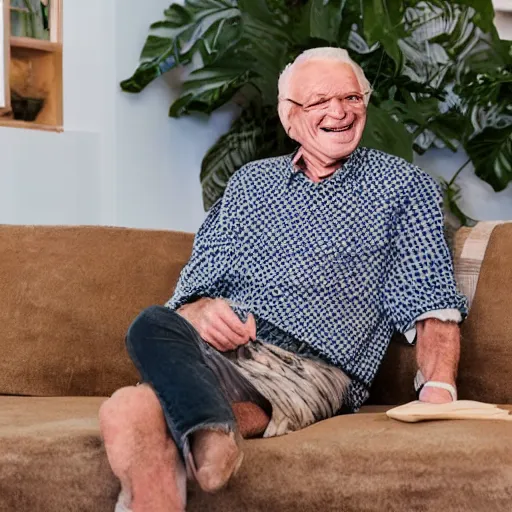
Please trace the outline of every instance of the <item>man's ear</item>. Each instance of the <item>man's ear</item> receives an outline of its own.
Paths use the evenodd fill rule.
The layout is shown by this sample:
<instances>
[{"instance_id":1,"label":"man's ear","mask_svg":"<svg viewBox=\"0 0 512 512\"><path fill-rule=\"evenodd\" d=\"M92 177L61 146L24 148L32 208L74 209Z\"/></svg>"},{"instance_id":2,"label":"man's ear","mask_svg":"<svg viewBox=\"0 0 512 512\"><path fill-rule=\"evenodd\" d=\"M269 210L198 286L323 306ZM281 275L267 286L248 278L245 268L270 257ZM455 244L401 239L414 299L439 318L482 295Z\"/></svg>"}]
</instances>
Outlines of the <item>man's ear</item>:
<instances>
[{"instance_id":1,"label":"man's ear","mask_svg":"<svg viewBox=\"0 0 512 512\"><path fill-rule=\"evenodd\" d=\"M287 101L280 101L278 104L278 112L280 120L287 135L291 137L290 133L292 124L290 119L292 111L291 107L293 107L291 103Z\"/></svg>"}]
</instances>

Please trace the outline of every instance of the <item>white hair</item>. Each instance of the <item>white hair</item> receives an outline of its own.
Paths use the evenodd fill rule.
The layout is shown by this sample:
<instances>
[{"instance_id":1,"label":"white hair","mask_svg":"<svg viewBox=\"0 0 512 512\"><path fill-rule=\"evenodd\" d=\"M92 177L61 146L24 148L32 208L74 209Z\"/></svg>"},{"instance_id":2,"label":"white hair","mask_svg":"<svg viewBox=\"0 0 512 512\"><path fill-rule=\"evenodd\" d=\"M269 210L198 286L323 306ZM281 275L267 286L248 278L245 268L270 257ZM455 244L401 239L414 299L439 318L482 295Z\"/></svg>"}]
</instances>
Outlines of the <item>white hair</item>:
<instances>
[{"instance_id":1,"label":"white hair","mask_svg":"<svg viewBox=\"0 0 512 512\"><path fill-rule=\"evenodd\" d=\"M372 91L371 84L367 79L362 68L355 62L350 57L348 53L345 49L332 47L320 47L306 50L302 53L291 63L286 66L279 77L278 86L279 114L281 121L287 132L288 117L292 104L288 101L282 101L288 99L288 95L292 78L297 65L310 61L322 61L329 60L350 65L356 77L359 84L365 105L368 105Z\"/></svg>"}]
</instances>

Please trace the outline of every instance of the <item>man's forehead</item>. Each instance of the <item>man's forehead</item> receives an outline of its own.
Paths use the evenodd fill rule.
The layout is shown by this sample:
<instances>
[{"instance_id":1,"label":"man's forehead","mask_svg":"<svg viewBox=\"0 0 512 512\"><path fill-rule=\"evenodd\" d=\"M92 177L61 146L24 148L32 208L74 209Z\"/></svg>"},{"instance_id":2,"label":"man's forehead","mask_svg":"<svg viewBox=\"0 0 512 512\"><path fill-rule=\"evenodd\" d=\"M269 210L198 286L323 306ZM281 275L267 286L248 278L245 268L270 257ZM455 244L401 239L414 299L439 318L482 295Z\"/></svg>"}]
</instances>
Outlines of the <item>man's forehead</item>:
<instances>
[{"instance_id":1,"label":"man's forehead","mask_svg":"<svg viewBox=\"0 0 512 512\"><path fill-rule=\"evenodd\" d=\"M361 92L359 83L352 67L347 63L332 61L318 61L314 60L298 64L291 78L290 89L294 96L300 95L301 97L324 96L329 96L335 94L353 92Z\"/></svg>"}]
</instances>

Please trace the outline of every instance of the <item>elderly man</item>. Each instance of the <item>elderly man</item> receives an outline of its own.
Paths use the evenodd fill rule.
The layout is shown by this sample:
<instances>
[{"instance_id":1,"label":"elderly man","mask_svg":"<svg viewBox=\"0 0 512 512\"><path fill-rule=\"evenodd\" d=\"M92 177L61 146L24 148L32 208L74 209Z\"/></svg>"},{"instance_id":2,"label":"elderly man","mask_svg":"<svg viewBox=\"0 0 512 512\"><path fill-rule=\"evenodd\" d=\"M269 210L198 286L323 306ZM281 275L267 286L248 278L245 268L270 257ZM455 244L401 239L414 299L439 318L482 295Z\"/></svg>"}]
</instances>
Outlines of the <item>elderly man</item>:
<instances>
[{"instance_id":1,"label":"elderly man","mask_svg":"<svg viewBox=\"0 0 512 512\"><path fill-rule=\"evenodd\" d=\"M427 174L397 157L358 147L364 129L370 86L362 71L342 49L323 48L306 51L284 70L279 80L279 114L289 136L301 146L294 154L247 164L230 179L224 195L212 208L195 239L192 257L182 272L174 294L165 306L152 306L138 315L127 335L127 348L142 377L143 385L119 390L101 407L100 422L109 460L123 487L116 509L138 512L184 511L187 477L196 480L204 491L213 492L223 487L243 462L238 437L282 435L338 414L356 412L369 396L369 389L395 330L406 334L410 342L417 340L418 375L415 383L421 402L446 403L456 399L455 381L459 357L459 324L466 314L466 300L456 290L449 251L445 243L439 189Z\"/></svg>"}]
</instances>

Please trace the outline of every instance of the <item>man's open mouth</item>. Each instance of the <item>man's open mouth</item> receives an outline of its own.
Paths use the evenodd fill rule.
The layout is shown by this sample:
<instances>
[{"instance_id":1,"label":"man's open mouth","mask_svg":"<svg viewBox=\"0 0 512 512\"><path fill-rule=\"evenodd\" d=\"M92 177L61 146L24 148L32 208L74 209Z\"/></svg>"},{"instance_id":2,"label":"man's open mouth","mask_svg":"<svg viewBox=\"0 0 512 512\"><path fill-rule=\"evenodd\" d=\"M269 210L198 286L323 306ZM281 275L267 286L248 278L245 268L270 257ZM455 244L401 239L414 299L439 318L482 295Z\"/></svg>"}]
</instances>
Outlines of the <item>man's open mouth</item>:
<instances>
[{"instance_id":1,"label":"man's open mouth","mask_svg":"<svg viewBox=\"0 0 512 512\"><path fill-rule=\"evenodd\" d=\"M345 127L341 128L334 128L322 127L321 130L325 132L341 132L346 131L352 128L354 123L351 123L351 124Z\"/></svg>"}]
</instances>

